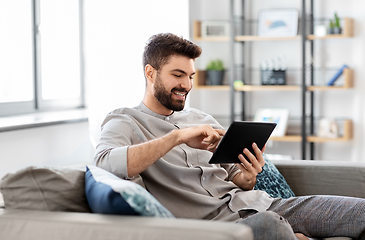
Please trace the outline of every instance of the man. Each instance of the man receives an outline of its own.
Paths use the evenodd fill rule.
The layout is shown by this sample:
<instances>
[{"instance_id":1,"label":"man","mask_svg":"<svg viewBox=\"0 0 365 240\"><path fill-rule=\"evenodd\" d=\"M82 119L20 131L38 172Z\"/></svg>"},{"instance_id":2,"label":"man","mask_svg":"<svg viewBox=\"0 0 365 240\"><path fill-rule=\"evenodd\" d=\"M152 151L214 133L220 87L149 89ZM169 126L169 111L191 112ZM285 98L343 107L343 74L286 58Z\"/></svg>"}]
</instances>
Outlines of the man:
<instances>
[{"instance_id":1,"label":"man","mask_svg":"<svg viewBox=\"0 0 365 240\"><path fill-rule=\"evenodd\" d=\"M191 89L195 72L194 61L201 53L201 48L191 42L172 34L158 34L151 37L145 48L143 59L143 64L146 81L145 97L138 107L116 109L108 115L102 125L101 139L96 151L95 164L123 178L132 178L140 174L148 191L152 194L177 217L239 222L249 225L253 230L256 239L306 239L303 234L313 237L344 236L359 237L365 226L363 219L365 201L361 199L338 197L301 197L284 200L272 198L264 191L252 190L256 182L256 177L265 163L261 150L253 143L253 154L246 149L238 157L242 164L208 164L209 160L225 131L213 117L195 109L184 109L186 97ZM362 216L359 219L352 216Z\"/></svg>"}]
</instances>

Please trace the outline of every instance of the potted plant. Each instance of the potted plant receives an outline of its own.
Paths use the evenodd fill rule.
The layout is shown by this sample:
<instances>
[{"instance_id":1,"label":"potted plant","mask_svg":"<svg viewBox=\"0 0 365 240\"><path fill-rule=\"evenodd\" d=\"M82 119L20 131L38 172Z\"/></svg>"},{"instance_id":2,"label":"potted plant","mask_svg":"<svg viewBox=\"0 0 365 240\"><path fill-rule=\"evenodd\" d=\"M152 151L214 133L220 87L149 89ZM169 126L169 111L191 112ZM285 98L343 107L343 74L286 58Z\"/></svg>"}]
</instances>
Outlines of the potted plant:
<instances>
[{"instance_id":1,"label":"potted plant","mask_svg":"<svg viewBox=\"0 0 365 240\"><path fill-rule=\"evenodd\" d=\"M224 76L224 65L222 60L219 59L215 60L210 60L206 67L207 85L222 85Z\"/></svg>"},{"instance_id":2,"label":"potted plant","mask_svg":"<svg viewBox=\"0 0 365 240\"><path fill-rule=\"evenodd\" d=\"M334 23L334 34L341 34L341 29L339 16L338 18L337 13L335 13L334 16L335 20Z\"/></svg>"},{"instance_id":3,"label":"potted plant","mask_svg":"<svg viewBox=\"0 0 365 240\"><path fill-rule=\"evenodd\" d=\"M331 19L329 25L329 34L341 34L341 31L340 20L336 12L334 15L334 20Z\"/></svg>"}]
</instances>

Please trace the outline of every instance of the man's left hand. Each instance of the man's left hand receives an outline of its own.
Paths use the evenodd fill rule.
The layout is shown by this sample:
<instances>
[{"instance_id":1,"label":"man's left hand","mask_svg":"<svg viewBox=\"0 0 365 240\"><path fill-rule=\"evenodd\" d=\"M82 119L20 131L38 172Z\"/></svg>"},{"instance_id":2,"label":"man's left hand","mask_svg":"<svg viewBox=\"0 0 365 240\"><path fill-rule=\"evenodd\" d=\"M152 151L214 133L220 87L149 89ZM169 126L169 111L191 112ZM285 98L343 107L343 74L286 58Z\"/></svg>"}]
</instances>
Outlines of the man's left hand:
<instances>
[{"instance_id":1,"label":"man's left hand","mask_svg":"<svg viewBox=\"0 0 365 240\"><path fill-rule=\"evenodd\" d=\"M261 151L256 144L257 143L253 143L252 146L254 150L254 154L252 153L246 148L243 150L243 154L241 154L237 157L240 159L241 163L236 164L241 171L241 172L236 175L233 179L234 180L231 181L244 190L252 190L254 187L256 183L256 176L262 171L262 167L265 165L265 161L262 154L264 152L265 146Z\"/></svg>"}]
</instances>

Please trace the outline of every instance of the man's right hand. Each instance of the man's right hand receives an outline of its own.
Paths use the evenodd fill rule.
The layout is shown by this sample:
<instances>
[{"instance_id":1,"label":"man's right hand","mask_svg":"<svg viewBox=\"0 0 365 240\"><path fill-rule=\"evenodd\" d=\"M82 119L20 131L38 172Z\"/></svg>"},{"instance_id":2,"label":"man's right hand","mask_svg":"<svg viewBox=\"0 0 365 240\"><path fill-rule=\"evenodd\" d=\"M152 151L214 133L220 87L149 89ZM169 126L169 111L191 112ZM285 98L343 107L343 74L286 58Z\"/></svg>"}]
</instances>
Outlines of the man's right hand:
<instances>
[{"instance_id":1,"label":"man's right hand","mask_svg":"<svg viewBox=\"0 0 365 240\"><path fill-rule=\"evenodd\" d=\"M225 133L225 130L221 129L214 129L209 125L202 125L200 126L175 130L174 131L178 132L178 139L179 143L184 143L190 147L214 152L218 145L222 137Z\"/></svg>"},{"instance_id":2,"label":"man's right hand","mask_svg":"<svg viewBox=\"0 0 365 240\"><path fill-rule=\"evenodd\" d=\"M177 145L184 143L193 148L208 150L214 152L221 138L225 133L225 131L221 129L214 129L209 125L203 125L201 126L174 130L165 136L146 142L139 144L129 146L127 154L127 162L128 176L132 177L142 172Z\"/></svg>"}]
</instances>

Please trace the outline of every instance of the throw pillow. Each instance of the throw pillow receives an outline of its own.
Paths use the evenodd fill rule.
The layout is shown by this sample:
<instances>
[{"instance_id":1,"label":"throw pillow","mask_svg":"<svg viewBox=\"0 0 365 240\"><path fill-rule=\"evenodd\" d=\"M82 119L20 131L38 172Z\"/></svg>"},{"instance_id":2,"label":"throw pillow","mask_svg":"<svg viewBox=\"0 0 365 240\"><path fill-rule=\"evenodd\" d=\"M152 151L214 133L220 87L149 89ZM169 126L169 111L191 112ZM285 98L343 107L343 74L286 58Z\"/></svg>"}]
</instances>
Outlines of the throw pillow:
<instances>
[{"instance_id":1,"label":"throw pillow","mask_svg":"<svg viewBox=\"0 0 365 240\"><path fill-rule=\"evenodd\" d=\"M66 168L37 167L31 166L14 173L10 173L4 176L0 184L1 192L3 196L5 204L5 208L14 209L42 210L43 211L60 211L83 212L91 212L87 202L84 190L85 178L85 170Z\"/></svg>"},{"instance_id":2,"label":"throw pillow","mask_svg":"<svg viewBox=\"0 0 365 240\"><path fill-rule=\"evenodd\" d=\"M96 166L87 166L87 170L85 176L85 188L87 200L92 211L96 213L130 215L152 216L157 217L164 217L175 218L163 205L141 186L133 182L119 178L111 173Z\"/></svg>"},{"instance_id":3,"label":"throw pillow","mask_svg":"<svg viewBox=\"0 0 365 240\"><path fill-rule=\"evenodd\" d=\"M278 198L286 198L295 197L295 195L288 184L287 183L285 179L272 162L268 159L266 155L264 153L265 164L262 170L257 176L256 180L257 180L256 184L254 188L256 190L262 190L268 193L271 197Z\"/></svg>"}]
</instances>

